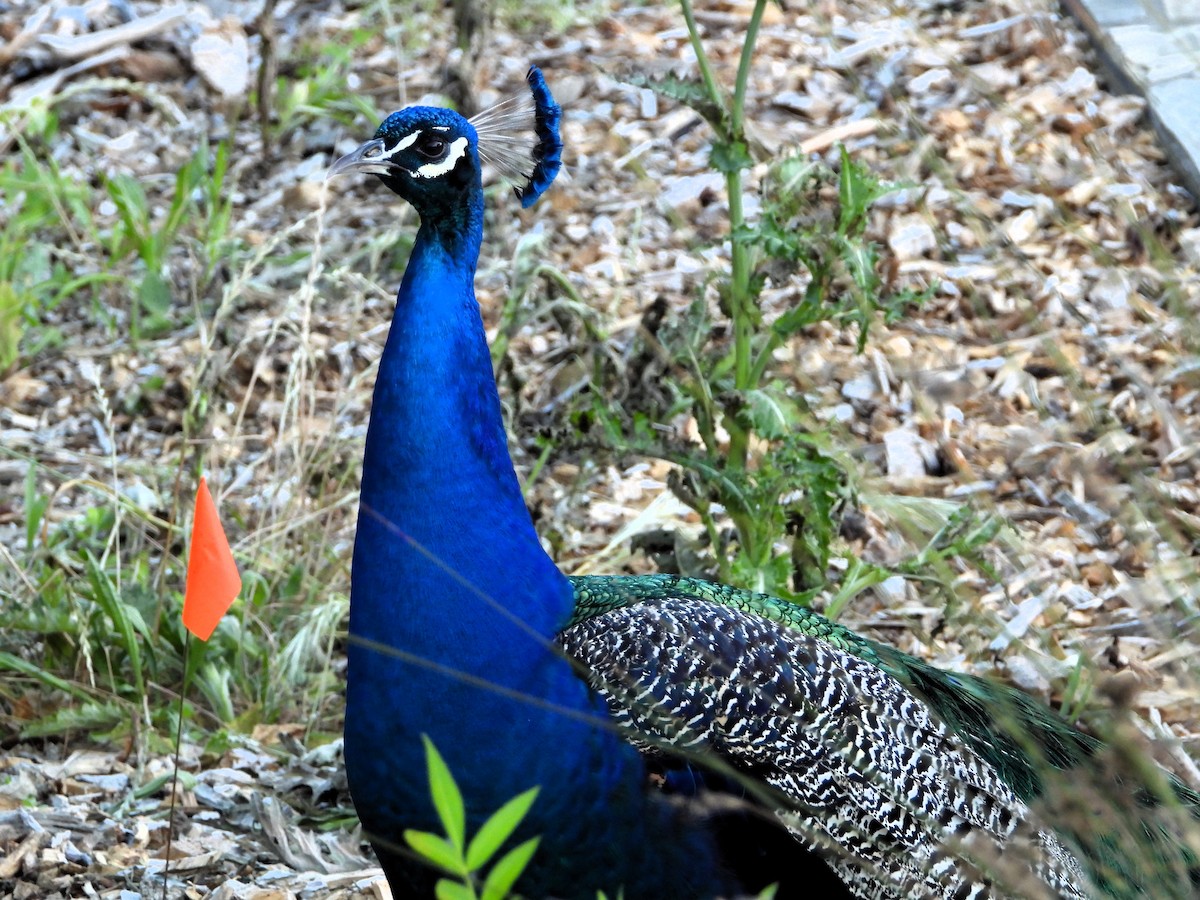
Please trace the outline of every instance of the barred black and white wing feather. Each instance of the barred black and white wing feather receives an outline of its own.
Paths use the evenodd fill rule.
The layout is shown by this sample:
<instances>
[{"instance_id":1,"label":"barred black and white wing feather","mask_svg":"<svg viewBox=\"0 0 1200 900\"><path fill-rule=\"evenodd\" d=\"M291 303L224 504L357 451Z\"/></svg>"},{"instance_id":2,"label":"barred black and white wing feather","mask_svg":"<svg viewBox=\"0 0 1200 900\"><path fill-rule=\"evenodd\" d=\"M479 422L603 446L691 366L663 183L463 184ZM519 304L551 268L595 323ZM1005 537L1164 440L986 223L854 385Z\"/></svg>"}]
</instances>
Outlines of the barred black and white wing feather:
<instances>
[{"instance_id":1,"label":"barred black and white wing feather","mask_svg":"<svg viewBox=\"0 0 1200 900\"><path fill-rule=\"evenodd\" d=\"M469 120L478 134L478 150L480 157L514 186L515 193L525 207L532 205L551 183L561 167L562 142L559 132L561 109L554 100L539 69L531 66L526 79L530 88L528 93L509 98L479 113Z\"/></svg>"},{"instance_id":2,"label":"barred black and white wing feather","mask_svg":"<svg viewBox=\"0 0 1200 900\"><path fill-rule=\"evenodd\" d=\"M605 612L566 629L559 637L565 649L587 667L591 684L605 698L614 717L639 745L711 752L779 792L770 805L800 840L822 853L857 896L886 898L1085 897L1082 868L1052 833L1036 824L1028 807L1004 784L994 769L929 714L929 710L889 674L835 646L750 613L684 599L660 599Z\"/></svg>"}]
</instances>

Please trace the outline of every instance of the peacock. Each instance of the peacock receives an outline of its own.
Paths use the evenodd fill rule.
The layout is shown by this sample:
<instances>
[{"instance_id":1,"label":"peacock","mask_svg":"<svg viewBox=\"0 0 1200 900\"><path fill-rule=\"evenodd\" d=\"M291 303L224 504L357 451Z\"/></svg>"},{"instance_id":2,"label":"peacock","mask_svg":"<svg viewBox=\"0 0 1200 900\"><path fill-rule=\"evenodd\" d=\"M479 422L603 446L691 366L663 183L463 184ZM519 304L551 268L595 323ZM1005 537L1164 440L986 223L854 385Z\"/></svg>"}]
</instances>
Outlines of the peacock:
<instances>
[{"instance_id":1,"label":"peacock","mask_svg":"<svg viewBox=\"0 0 1200 900\"><path fill-rule=\"evenodd\" d=\"M775 885L775 897L1041 897L1134 896L1153 887L1133 884L1103 842L1082 842L1078 826L1052 827L1030 807L1045 792L1045 767L1087 767L1101 746L1025 695L977 678L944 672L783 600L674 575L565 577L541 547L509 455L498 393L473 284L484 229L483 163L512 182L522 205L529 206L551 185L561 165L560 111L539 69L531 68L527 92L469 120L448 109L414 105L388 115L371 140L335 162L329 173L369 172L413 207L420 221L378 371L364 453L358 526L353 550L345 727L345 768L357 810L396 897L431 897L439 874L406 849L405 829L440 830L425 774L424 736L440 751L466 800L468 834L519 792L537 785L539 797L512 840L540 836L540 845L515 888L527 898L698 898L751 896ZM1164 827L1147 825L1145 836L1181 879L1197 878L1191 857ZM1200 806L1196 795L1176 784L1181 803ZM1147 808L1164 799L1157 794L1139 800Z\"/></svg>"}]
</instances>

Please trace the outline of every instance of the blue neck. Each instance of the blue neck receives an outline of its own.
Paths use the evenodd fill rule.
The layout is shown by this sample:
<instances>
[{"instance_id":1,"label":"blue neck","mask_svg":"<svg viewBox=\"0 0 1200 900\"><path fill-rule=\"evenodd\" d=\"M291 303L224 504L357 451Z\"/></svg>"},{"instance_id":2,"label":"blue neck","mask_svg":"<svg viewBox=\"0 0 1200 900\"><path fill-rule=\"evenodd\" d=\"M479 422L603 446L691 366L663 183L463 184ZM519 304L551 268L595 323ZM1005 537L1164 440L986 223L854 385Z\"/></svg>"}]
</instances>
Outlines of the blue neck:
<instances>
[{"instance_id":1,"label":"blue neck","mask_svg":"<svg viewBox=\"0 0 1200 900\"><path fill-rule=\"evenodd\" d=\"M568 584L541 548L510 459L491 363L473 287L481 230L481 213L462 222L462 232L420 228L397 300L396 314L379 367L364 457L361 503L363 511L355 554L355 605L371 611L357 617L356 633L378 640L390 640L398 626L415 634L423 649L435 650L467 663L485 651L476 636L504 619L480 594L505 606L538 634L549 638L566 623L573 602ZM518 653L492 660L488 653L488 665L522 670ZM514 589L525 580L539 587L528 599ZM414 614L438 625L429 631L410 620ZM393 618L400 609L405 610L404 622Z\"/></svg>"},{"instance_id":2,"label":"blue neck","mask_svg":"<svg viewBox=\"0 0 1200 900\"><path fill-rule=\"evenodd\" d=\"M537 784L540 796L520 830L521 839L540 834L540 851L518 887L529 896L595 897L597 886L615 893L624 884L627 897L663 897L689 877L696 880L689 897L721 892L706 836L644 794L644 772L638 753L606 727L607 711L552 643L574 608L572 590L538 542L510 459L487 345L472 286L481 237L482 195L477 186L461 216L425 216L397 300L397 309L378 372L364 458L360 515L353 559L345 754L349 785L393 887L417 897L430 871L387 849L403 846L402 829L442 831L429 798L421 733L428 734L448 763L467 804L469 832L517 793ZM686 861L686 876L667 859Z\"/></svg>"},{"instance_id":3,"label":"blue neck","mask_svg":"<svg viewBox=\"0 0 1200 900\"><path fill-rule=\"evenodd\" d=\"M587 776L599 786L614 778L626 779L631 753L618 739L548 706L603 718L599 704L553 646L553 636L567 623L573 604L571 588L538 543L508 452L500 406L472 282L481 238L482 198L477 193L463 218L422 224L398 295L396 313L379 368L365 450L359 524L353 557L346 737L347 769L355 795L386 798L361 811L368 830L386 834L396 826L433 828L420 734L429 734L457 777L475 822L534 783L565 797L595 756L613 755ZM464 680L447 675L447 668L463 673Z\"/></svg>"}]
</instances>

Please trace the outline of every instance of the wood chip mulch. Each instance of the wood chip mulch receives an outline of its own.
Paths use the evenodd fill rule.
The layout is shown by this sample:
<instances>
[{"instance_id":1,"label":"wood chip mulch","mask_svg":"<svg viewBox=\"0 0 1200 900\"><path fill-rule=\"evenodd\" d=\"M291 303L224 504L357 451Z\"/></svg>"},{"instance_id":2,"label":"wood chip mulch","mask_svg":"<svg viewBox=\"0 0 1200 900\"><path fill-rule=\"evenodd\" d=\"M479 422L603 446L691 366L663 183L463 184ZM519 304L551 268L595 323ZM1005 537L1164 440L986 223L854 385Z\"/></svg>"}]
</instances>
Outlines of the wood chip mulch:
<instances>
[{"instance_id":1,"label":"wood chip mulch","mask_svg":"<svg viewBox=\"0 0 1200 900\"><path fill-rule=\"evenodd\" d=\"M1083 37L1049 0L822 2L767 7L748 97L753 140L772 157L799 148L835 163L838 141L882 178L905 183L874 210L870 237L886 248L894 285L937 286L933 300L902 322L876 328L860 356L853 331L818 326L778 353L779 370L859 462L865 530L854 550L885 563L909 545L893 540L899 521L977 501L1013 523L988 558L1001 583L964 568L953 603L900 581L853 601L842 620L941 665L998 676L1053 700L1082 656L1098 681L1117 675L1136 679L1135 720L1162 744L1158 757L1195 784L1200 695L1196 690L1196 540L1200 532L1200 376L1194 315L1200 306L1200 217L1144 122L1142 101L1110 92ZM179 509L182 418L192 391L211 392L204 465L221 476L220 501L244 527L235 549L267 558L286 554L291 524L320 520L326 546L350 552L355 485L312 497L312 472L357 459L398 273L391 254L416 222L373 183L344 183L326 203L319 187L328 163L375 128L316 116L266 149L248 102L263 46L262 3L169 6L135 0L118 3L0 5L0 147L15 148L14 127L50 101L60 119L52 157L65 176L93 185L101 172L139 177L158 213L198 140L233 136L231 236L243 250L193 325L135 345L128 338L128 300L111 287L110 327L98 327L94 305L67 302L44 314L62 342L0 375L0 547L0 570L24 551L23 484L30 459L54 473L51 524L104 502L96 486L112 485L159 516ZM492 32L479 67L485 103L518 88L529 61L541 65L565 111L566 175L530 214L498 200L480 266L479 295L487 325L495 326L518 239L540 233L543 259L563 271L587 301L615 358L631 353L643 312L660 296L681 312L725 257L723 180L708 166L709 132L696 113L621 80L630 73L689 72L692 52L676 10L576 4L586 15L563 28ZM170 896L258 899L386 896L357 835L308 829L293 809L345 803L335 746L308 750L276 731L212 759L185 745L184 767L193 777L177 796ZM155 897L161 892L169 787L137 790L170 771L170 759L11 739L0 756L0 898ZM313 48L354 45L347 84L386 110L407 102L435 102L456 59L452 29L440 10L400 22L363 19L379 8L278 3L269 30L282 71ZM554 530L564 569L616 570L631 564L629 537L665 524L688 531L697 525L667 490L665 463L553 458L530 499ZM579 379L580 332L562 315L531 319L515 337L505 402L518 409L551 410ZM697 11L719 76L731 81L751 2L718 0ZM182 249L170 259L172 284L189 305L201 263ZM805 287L797 278L767 287L765 312L778 315ZM85 244L59 251L81 274L97 268ZM35 603L16 576L0 575L0 595ZM110 226L118 213L98 190L92 215ZM534 458L516 439L517 465L527 472Z\"/></svg>"}]
</instances>

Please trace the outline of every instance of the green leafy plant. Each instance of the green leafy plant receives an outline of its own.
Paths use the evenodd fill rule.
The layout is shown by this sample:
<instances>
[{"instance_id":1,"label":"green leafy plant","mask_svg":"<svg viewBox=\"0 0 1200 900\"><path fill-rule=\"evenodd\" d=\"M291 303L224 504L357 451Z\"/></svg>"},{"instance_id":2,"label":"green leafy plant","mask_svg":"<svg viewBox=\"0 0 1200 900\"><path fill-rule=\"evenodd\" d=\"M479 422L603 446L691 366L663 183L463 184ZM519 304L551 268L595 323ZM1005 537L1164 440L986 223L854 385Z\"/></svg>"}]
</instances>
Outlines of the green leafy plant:
<instances>
[{"instance_id":1,"label":"green leafy plant","mask_svg":"<svg viewBox=\"0 0 1200 900\"><path fill-rule=\"evenodd\" d=\"M325 603L314 604L300 576L275 583L254 570L244 572L242 602L220 623L208 642L189 641L182 624L180 591L155 587L157 568L165 565L167 584L181 584L183 557L172 555L163 562L157 535L172 535L172 527L122 495L52 525L46 516L53 499L39 490L39 477L53 477L30 464L24 487L25 550L14 558L20 577L0 582L0 669L69 695L83 706L58 709L26 719L20 726L25 736L48 736L78 729L85 719L92 737L124 738L140 732L139 723L161 727L163 734L174 733L167 720L179 709L171 693L147 703L160 686L188 685L184 717L203 726L247 732L261 722L295 718L309 700L306 687L323 698L334 688L327 665L337 624L347 611L345 595L323 593ZM309 720L316 724L316 696Z\"/></svg>"},{"instance_id":2,"label":"green leafy plant","mask_svg":"<svg viewBox=\"0 0 1200 900\"><path fill-rule=\"evenodd\" d=\"M414 851L431 865L453 876L438 880L434 891L438 900L504 900L536 852L540 838L533 837L510 849L493 862L495 856L514 833L536 800L539 788L535 787L518 794L502 806L484 822L474 836L467 840L465 807L461 793L450 771L430 739L423 735L430 792L444 835L411 829L404 832L404 839Z\"/></svg>"},{"instance_id":3,"label":"green leafy plant","mask_svg":"<svg viewBox=\"0 0 1200 900\"><path fill-rule=\"evenodd\" d=\"M130 330L134 340L160 332L170 325L173 306L172 287L167 275L169 254L178 241L181 231L193 216L199 217L196 233L204 252L205 266L201 281L206 282L225 248L224 236L229 226L231 203L224 190L228 155L227 144L220 145L213 160L206 142L202 144L176 174L175 185L165 216L159 220L153 215L141 180L119 173L106 179L103 185L118 210L119 224L111 232L109 243L111 259L119 260L134 252L143 265L134 299L130 307ZM196 195L204 199L197 205Z\"/></svg>"},{"instance_id":4,"label":"green leafy plant","mask_svg":"<svg viewBox=\"0 0 1200 900\"><path fill-rule=\"evenodd\" d=\"M39 160L27 143L22 143L20 156L8 159L0 170L0 196L5 197L5 208L0 211L0 374L19 359L60 341L57 330L42 325L47 312L57 307L63 299L93 284L115 280L115 276L100 272L76 274L62 261L67 249L53 250L45 235L63 229L63 222L69 223L58 243L69 246L94 241L99 237L90 212L86 189L74 180L63 176L53 159Z\"/></svg>"},{"instance_id":5,"label":"green leafy plant","mask_svg":"<svg viewBox=\"0 0 1200 900\"><path fill-rule=\"evenodd\" d=\"M842 149L836 167L796 154L772 161L760 183L760 213L753 220L746 214L746 178L756 153L745 131L746 97L757 32L768 0L757 0L749 19L732 90L721 87L710 63L689 0L679 0L698 65L698 76L633 79L699 112L713 131L709 164L724 177L728 206L729 263L710 273L684 316L646 313L643 357L666 361L660 390L622 393L607 382L622 375L627 383L645 380L643 371L617 373L598 365L590 408L575 411L575 423L585 434L600 422L600 442L611 448L660 456L680 466L670 483L676 494L699 514L711 545L717 577L760 590L797 598L823 588L843 502L853 494L852 478L824 429L776 369L776 350L818 322L856 327L860 352L873 322L897 318L923 298L909 291L889 292L881 274L880 249L865 237L871 205L891 190ZM656 424L685 415L694 420L701 446L668 433ZM782 312L764 310L763 293L768 286L787 289L792 299ZM721 529L725 518L734 525L730 535Z\"/></svg>"},{"instance_id":6,"label":"green leafy plant","mask_svg":"<svg viewBox=\"0 0 1200 900\"><path fill-rule=\"evenodd\" d=\"M370 121L379 121L382 117L373 102L360 91L352 89L347 81L352 71L354 58L369 41L377 35L374 29L363 27L355 30L342 42L328 42L300 47L291 66L295 70L275 80L275 133L280 139L317 120L329 120L349 125L361 116Z\"/></svg>"}]
</instances>

